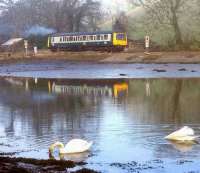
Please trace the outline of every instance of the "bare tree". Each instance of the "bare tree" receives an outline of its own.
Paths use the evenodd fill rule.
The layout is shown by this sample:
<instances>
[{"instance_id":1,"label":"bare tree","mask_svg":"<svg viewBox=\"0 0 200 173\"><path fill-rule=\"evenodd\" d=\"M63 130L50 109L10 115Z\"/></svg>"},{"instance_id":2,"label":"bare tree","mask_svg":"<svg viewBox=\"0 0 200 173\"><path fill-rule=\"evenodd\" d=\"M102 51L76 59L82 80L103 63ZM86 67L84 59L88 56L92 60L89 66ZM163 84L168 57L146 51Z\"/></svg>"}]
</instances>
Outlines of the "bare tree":
<instances>
[{"instance_id":1,"label":"bare tree","mask_svg":"<svg viewBox=\"0 0 200 173\"><path fill-rule=\"evenodd\" d=\"M141 5L142 6L146 9L146 13L147 19L149 22L155 24L153 25L167 26L172 28L174 32L174 38L175 44L181 45L182 43L183 45L183 39L182 30L180 22L183 17L183 16L187 15L186 12L186 10L189 14L189 10L192 13L190 10L190 4L195 4L194 0L189 1L185 0L128 0L132 3L137 6L137 5Z\"/></svg>"}]
</instances>

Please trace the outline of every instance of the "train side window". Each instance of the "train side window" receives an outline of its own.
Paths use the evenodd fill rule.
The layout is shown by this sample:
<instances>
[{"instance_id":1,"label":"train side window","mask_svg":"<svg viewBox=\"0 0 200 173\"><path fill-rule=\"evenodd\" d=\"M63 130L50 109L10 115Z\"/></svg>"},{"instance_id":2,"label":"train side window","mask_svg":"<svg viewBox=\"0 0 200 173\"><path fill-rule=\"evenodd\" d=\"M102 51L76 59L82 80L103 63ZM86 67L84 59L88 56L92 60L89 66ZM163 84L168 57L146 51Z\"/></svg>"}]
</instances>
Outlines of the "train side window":
<instances>
[{"instance_id":1,"label":"train side window","mask_svg":"<svg viewBox=\"0 0 200 173\"><path fill-rule=\"evenodd\" d=\"M101 39L100 35L98 35L96 36L97 40L100 40Z\"/></svg>"},{"instance_id":2,"label":"train side window","mask_svg":"<svg viewBox=\"0 0 200 173\"><path fill-rule=\"evenodd\" d=\"M108 35L104 35L104 40L108 40Z\"/></svg>"},{"instance_id":3,"label":"train side window","mask_svg":"<svg viewBox=\"0 0 200 173\"><path fill-rule=\"evenodd\" d=\"M93 40L93 36L89 36L89 40L92 41Z\"/></svg>"},{"instance_id":4,"label":"train side window","mask_svg":"<svg viewBox=\"0 0 200 173\"><path fill-rule=\"evenodd\" d=\"M54 41L54 37L52 37L51 40L52 44Z\"/></svg>"},{"instance_id":5,"label":"train side window","mask_svg":"<svg viewBox=\"0 0 200 173\"><path fill-rule=\"evenodd\" d=\"M83 36L83 41L86 41L86 36Z\"/></svg>"},{"instance_id":6,"label":"train side window","mask_svg":"<svg viewBox=\"0 0 200 173\"><path fill-rule=\"evenodd\" d=\"M62 42L62 37L60 37L60 42Z\"/></svg>"},{"instance_id":7,"label":"train side window","mask_svg":"<svg viewBox=\"0 0 200 173\"><path fill-rule=\"evenodd\" d=\"M104 36L103 35L100 36L102 41L103 39L104 41Z\"/></svg>"},{"instance_id":8,"label":"train side window","mask_svg":"<svg viewBox=\"0 0 200 173\"><path fill-rule=\"evenodd\" d=\"M69 41L73 41L73 37L71 36L70 35Z\"/></svg>"},{"instance_id":9,"label":"train side window","mask_svg":"<svg viewBox=\"0 0 200 173\"><path fill-rule=\"evenodd\" d=\"M83 36L80 36L80 40L78 41L83 41Z\"/></svg>"}]
</instances>

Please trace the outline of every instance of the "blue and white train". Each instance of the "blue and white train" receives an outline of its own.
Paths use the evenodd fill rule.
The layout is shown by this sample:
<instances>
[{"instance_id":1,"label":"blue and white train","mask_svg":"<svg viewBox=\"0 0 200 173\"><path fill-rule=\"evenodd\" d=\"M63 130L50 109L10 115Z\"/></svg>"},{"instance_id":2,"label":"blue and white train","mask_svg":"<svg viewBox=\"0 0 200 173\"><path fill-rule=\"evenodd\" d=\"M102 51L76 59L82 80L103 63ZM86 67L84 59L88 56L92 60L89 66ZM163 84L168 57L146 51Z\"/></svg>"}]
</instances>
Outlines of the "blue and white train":
<instances>
[{"instance_id":1,"label":"blue and white train","mask_svg":"<svg viewBox=\"0 0 200 173\"><path fill-rule=\"evenodd\" d=\"M48 37L48 48L53 51L64 50L80 51L83 50L97 50L116 51L120 51L124 50L124 48L128 46L127 37L126 33L109 32L105 31L103 32L86 32L66 33L59 33L53 34Z\"/></svg>"}]
</instances>

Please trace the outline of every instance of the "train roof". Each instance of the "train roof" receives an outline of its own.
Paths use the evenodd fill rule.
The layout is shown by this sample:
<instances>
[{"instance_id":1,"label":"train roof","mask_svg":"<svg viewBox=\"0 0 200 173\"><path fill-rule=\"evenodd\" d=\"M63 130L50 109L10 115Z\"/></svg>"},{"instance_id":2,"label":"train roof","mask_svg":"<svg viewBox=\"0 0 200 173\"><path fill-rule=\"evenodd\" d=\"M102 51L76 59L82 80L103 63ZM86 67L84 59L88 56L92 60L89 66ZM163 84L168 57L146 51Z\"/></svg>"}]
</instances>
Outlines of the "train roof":
<instances>
[{"instance_id":1,"label":"train roof","mask_svg":"<svg viewBox=\"0 0 200 173\"><path fill-rule=\"evenodd\" d=\"M104 34L111 34L114 32L110 31L99 31L95 32L78 32L64 33L56 33L49 35L51 36L55 36L53 37L58 36L74 36L85 35L89 35Z\"/></svg>"}]
</instances>

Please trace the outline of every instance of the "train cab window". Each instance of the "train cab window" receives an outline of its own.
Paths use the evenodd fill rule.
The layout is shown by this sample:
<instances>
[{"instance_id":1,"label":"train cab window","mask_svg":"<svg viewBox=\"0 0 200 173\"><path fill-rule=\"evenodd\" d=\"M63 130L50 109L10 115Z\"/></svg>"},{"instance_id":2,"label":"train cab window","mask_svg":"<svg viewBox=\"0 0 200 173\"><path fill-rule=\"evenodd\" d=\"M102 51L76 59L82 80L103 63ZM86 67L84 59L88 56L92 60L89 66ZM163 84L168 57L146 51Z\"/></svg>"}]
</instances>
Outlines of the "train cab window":
<instances>
[{"instance_id":1,"label":"train cab window","mask_svg":"<svg viewBox=\"0 0 200 173\"><path fill-rule=\"evenodd\" d=\"M116 37L117 40L126 40L126 35L123 33L119 33L121 34L117 34Z\"/></svg>"}]
</instances>

